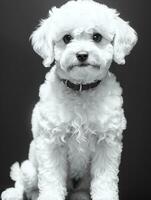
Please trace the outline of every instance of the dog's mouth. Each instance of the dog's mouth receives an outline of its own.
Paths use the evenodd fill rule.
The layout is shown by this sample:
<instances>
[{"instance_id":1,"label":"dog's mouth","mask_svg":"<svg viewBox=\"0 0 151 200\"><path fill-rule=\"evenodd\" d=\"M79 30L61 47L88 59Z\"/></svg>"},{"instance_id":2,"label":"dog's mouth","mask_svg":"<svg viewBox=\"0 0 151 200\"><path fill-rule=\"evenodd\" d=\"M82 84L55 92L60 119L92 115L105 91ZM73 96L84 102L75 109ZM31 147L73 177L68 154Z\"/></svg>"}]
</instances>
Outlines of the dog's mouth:
<instances>
[{"instance_id":1,"label":"dog's mouth","mask_svg":"<svg viewBox=\"0 0 151 200\"><path fill-rule=\"evenodd\" d=\"M71 65L68 67L68 71L70 71L74 68L79 67L80 68L93 67L95 69L100 69L100 65L87 63L82 63L78 64Z\"/></svg>"}]
</instances>

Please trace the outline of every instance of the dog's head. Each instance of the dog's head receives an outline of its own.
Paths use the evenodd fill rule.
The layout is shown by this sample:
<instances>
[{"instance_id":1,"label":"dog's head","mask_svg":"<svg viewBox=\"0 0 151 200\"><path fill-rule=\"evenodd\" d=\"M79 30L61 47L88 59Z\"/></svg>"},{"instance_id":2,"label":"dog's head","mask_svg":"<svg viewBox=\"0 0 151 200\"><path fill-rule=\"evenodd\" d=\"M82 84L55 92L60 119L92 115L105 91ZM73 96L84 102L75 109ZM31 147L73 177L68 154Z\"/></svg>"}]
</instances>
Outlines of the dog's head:
<instances>
[{"instance_id":1,"label":"dog's head","mask_svg":"<svg viewBox=\"0 0 151 200\"><path fill-rule=\"evenodd\" d=\"M116 10L109 8L106 5L100 4L91 0L79 0L75 1L70 1L59 8L54 7L49 13L48 18L41 21L40 26L35 30L31 36L32 44L35 51L37 53L43 58L43 65L48 68L55 59L58 74L64 78L70 79L79 82L90 82L98 79L102 79L106 74L111 64L112 60L119 64L125 64L125 56L129 54L131 50L137 41L137 35L133 28L131 28L129 24L120 18Z\"/></svg>"}]
</instances>

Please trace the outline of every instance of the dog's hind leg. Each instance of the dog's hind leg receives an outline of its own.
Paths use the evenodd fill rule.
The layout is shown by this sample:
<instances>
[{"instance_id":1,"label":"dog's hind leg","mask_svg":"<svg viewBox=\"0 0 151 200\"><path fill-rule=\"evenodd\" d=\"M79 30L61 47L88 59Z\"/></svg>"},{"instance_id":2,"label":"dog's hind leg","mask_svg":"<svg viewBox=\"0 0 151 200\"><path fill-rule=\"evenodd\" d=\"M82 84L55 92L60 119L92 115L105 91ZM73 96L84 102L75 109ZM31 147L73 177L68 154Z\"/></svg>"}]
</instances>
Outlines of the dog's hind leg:
<instances>
[{"instance_id":1,"label":"dog's hind leg","mask_svg":"<svg viewBox=\"0 0 151 200\"><path fill-rule=\"evenodd\" d=\"M9 188L2 192L1 196L2 200L24 200L26 195L27 199L36 200L38 196L37 183L37 176L36 171L33 166L31 162L29 160L25 160L20 167L18 162L17 164L17 162L12 165L10 175L13 181L14 179L15 183L14 187Z\"/></svg>"},{"instance_id":2,"label":"dog's hind leg","mask_svg":"<svg viewBox=\"0 0 151 200\"><path fill-rule=\"evenodd\" d=\"M17 162L13 164L11 168L10 175L11 179L15 181L15 186L7 189L6 190L2 192L1 197L2 200L23 200L24 188L21 175L21 169L18 162Z\"/></svg>"},{"instance_id":3,"label":"dog's hind leg","mask_svg":"<svg viewBox=\"0 0 151 200\"><path fill-rule=\"evenodd\" d=\"M32 200L37 200L39 193L37 186L37 172L35 168L30 160L27 160L23 162L21 166L22 178L22 180L24 188L24 196L28 197L26 198Z\"/></svg>"},{"instance_id":4,"label":"dog's hind leg","mask_svg":"<svg viewBox=\"0 0 151 200\"><path fill-rule=\"evenodd\" d=\"M29 157L31 160L27 160L22 163L21 166L20 166L18 162L14 163L11 168L10 175L11 179L16 182L15 183L14 187L9 188L2 192L1 196L2 200L23 200L28 199L33 200L37 200L38 194L39 193L37 187L37 172L36 167L35 167L33 162L34 160L34 155L33 146L32 142L30 146L30 150Z\"/></svg>"}]
</instances>

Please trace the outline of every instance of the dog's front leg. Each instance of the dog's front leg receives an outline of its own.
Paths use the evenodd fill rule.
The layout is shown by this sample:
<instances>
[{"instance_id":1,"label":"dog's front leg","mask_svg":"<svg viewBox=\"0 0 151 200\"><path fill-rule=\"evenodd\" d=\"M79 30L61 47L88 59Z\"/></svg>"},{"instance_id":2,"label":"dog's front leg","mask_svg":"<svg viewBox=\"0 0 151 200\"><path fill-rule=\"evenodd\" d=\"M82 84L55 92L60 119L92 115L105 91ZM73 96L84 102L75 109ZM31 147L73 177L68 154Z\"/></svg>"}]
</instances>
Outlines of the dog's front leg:
<instances>
[{"instance_id":1,"label":"dog's front leg","mask_svg":"<svg viewBox=\"0 0 151 200\"><path fill-rule=\"evenodd\" d=\"M58 145L54 142L50 142L49 138L43 137L42 136L36 139L36 154L38 165L38 181L39 195L38 200L63 200L65 199L66 191L66 178L67 174L66 163L66 153L64 148Z\"/></svg>"},{"instance_id":2,"label":"dog's front leg","mask_svg":"<svg viewBox=\"0 0 151 200\"><path fill-rule=\"evenodd\" d=\"M91 176L92 176L91 187L91 194L92 200L117 200L119 199L118 194L118 167L119 167L122 148L122 144L121 140L114 139L114 140L105 140L99 143L96 148L96 152L92 161Z\"/></svg>"}]
</instances>

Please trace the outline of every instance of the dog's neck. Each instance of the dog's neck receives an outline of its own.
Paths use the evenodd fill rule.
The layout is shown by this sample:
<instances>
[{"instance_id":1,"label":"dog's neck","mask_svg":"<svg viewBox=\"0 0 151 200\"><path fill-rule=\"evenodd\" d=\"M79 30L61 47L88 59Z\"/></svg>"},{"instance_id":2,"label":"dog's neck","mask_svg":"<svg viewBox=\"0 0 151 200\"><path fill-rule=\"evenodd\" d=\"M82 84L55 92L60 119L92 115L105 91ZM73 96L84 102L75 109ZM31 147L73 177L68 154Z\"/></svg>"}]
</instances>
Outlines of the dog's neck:
<instances>
[{"instance_id":1,"label":"dog's neck","mask_svg":"<svg viewBox=\"0 0 151 200\"><path fill-rule=\"evenodd\" d=\"M74 91L79 91L79 92L83 91L87 91L91 89L93 89L100 85L100 84L107 75L108 73L106 75L103 79L98 76L95 80L91 80L90 82L90 80L87 82L85 82L73 80L69 78L63 73L62 72L61 70L60 72L60 66L56 66L59 64L57 63L56 62L55 73L57 78L60 82L64 83L64 85L68 88L69 88Z\"/></svg>"},{"instance_id":2,"label":"dog's neck","mask_svg":"<svg viewBox=\"0 0 151 200\"><path fill-rule=\"evenodd\" d=\"M101 80L98 80L91 83L83 84L76 84L70 81L65 79L61 79L62 82L63 80L63 82L66 86L67 87L75 91L82 91L92 89L98 86L101 82Z\"/></svg>"}]
</instances>

